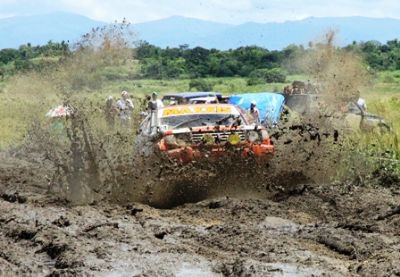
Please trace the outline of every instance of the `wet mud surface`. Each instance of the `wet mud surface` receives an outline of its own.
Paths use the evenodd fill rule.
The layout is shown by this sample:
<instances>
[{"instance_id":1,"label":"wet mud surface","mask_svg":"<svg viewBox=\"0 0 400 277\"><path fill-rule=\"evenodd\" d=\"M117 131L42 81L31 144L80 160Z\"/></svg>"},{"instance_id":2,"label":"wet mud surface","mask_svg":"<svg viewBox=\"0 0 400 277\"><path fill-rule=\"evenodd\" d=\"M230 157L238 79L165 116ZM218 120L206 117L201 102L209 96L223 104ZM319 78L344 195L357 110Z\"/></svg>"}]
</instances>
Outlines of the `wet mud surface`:
<instances>
[{"instance_id":1,"label":"wet mud surface","mask_svg":"<svg viewBox=\"0 0 400 277\"><path fill-rule=\"evenodd\" d=\"M0 276L36 276L294 276L396 276L400 274L400 184L394 183L390 186L337 183L317 183L313 182L284 186L269 186L268 192L254 195L232 194L208 195L207 199L194 203L183 204L169 209L159 209L135 202L113 204L107 200L94 202L89 205L73 206L48 187L52 185L44 176L49 173L42 167L2 155L0 170Z\"/></svg>"}]
</instances>

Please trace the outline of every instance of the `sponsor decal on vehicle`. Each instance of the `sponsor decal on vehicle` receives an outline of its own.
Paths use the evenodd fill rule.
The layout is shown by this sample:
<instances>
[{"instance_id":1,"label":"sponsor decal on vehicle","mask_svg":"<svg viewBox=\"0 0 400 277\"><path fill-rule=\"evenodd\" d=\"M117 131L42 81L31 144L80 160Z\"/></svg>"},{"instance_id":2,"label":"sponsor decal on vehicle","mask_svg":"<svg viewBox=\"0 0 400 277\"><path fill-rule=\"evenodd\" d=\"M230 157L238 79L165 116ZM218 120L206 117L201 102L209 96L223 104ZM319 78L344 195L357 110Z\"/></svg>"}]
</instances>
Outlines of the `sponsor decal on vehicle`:
<instances>
[{"instance_id":1,"label":"sponsor decal on vehicle","mask_svg":"<svg viewBox=\"0 0 400 277\"><path fill-rule=\"evenodd\" d=\"M230 114L233 112L236 114L238 112L232 110L232 107L228 106L209 105L205 106L199 105L194 106L172 107L163 108L162 113L162 117L175 116L179 115L192 114L207 114L211 113L211 114L215 113Z\"/></svg>"}]
</instances>

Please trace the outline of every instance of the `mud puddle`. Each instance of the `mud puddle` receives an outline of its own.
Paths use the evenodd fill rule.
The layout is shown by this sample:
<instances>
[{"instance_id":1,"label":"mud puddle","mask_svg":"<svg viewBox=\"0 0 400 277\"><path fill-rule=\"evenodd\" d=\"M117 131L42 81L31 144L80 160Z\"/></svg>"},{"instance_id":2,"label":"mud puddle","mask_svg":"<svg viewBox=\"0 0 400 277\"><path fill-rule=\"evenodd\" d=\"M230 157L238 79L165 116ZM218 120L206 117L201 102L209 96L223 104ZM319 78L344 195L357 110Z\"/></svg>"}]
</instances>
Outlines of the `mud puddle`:
<instances>
[{"instance_id":1,"label":"mud puddle","mask_svg":"<svg viewBox=\"0 0 400 277\"><path fill-rule=\"evenodd\" d=\"M277 157L267 163L258 163L254 160L225 160L223 164L198 163L182 166L169 162L152 161L144 167L132 167L130 163L116 163L109 169L112 174L97 176L102 182L90 187L95 182L83 183L93 175L82 176L81 183L88 186L79 193L90 193L91 199L80 206L71 202L61 182L54 178L55 166L43 160L21 159L16 156L4 155L0 168L0 275L77 276L302 276L400 275L399 256L400 193L398 184L384 187L365 183L332 183L324 179L334 167L330 162L336 156L334 139L310 140L314 135L300 128L294 131L282 129L274 135L283 143L276 144ZM90 168L82 164L79 174Z\"/></svg>"},{"instance_id":2,"label":"mud puddle","mask_svg":"<svg viewBox=\"0 0 400 277\"><path fill-rule=\"evenodd\" d=\"M281 186L257 195L266 197L215 196L201 202L184 204L168 209L159 209L133 202L127 202L123 205L103 201L82 206L73 206L59 200L55 194L48 192L48 183L43 183L42 172L31 172L27 164L19 165L3 163L0 184L0 275L75 276L240 276L308 276L395 275L400 273L400 268L398 264L400 244L399 234L400 214L397 209L400 198L396 186L385 188L365 184L359 185L336 183L308 183L292 190Z\"/></svg>"}]
</instances>

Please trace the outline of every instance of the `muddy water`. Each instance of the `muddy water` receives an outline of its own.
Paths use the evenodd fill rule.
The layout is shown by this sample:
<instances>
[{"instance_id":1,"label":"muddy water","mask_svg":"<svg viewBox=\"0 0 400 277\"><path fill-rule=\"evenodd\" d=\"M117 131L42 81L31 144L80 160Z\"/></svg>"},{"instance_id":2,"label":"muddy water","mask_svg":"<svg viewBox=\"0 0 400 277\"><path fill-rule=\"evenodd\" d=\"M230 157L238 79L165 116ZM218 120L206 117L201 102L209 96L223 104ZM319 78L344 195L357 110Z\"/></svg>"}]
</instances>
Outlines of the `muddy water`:
<instances>
[{"instance_id":1,"label":"muddy water","mask_svg":"<svg viewBox=\"0 0 400 277\"><path fill-rule=\"evenodd\" d=\"M0 275L67 276L286 276L308 276L312 275L343 276L355 275L378 276L399 274L400 245L399 232L400 216L398 206L400 202L399 183L385 188L365 184L325 183L304 183L295 189L289 189L281 184L270 185L268 193L257 193L258 197L208 196L208 200L180 205L171 209L159 209L133 202L114 204L104 201L82 206L71 206L49 190L48 183L43 180L45 169L36 168L34 164L18 162L13 158L2 157L0 185Z\"/></svg>"}]
</instances>

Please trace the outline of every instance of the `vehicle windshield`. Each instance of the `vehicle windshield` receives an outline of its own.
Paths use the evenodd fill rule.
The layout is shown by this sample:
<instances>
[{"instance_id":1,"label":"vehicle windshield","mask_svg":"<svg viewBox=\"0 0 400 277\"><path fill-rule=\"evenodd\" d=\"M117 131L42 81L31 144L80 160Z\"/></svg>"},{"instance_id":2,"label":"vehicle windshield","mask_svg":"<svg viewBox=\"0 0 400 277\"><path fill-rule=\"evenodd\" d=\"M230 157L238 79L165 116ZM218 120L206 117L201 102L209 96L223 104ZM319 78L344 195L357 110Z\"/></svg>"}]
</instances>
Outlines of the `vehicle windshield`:
<instances>
[{"instance_id":1,"label":"vehicle windshield","mask_svg":"<svg viewBox=\"0 0 400 277\"><path fill-rule=\"evenodd\" d=\"M236 122L237 115L231 114L191 114L189 115L185 115L165 117L160 118L160 125L166 125L172 129L177 128L186 128L204 126L226 125L230 125Z\"/></svg>"}]
</instances>

